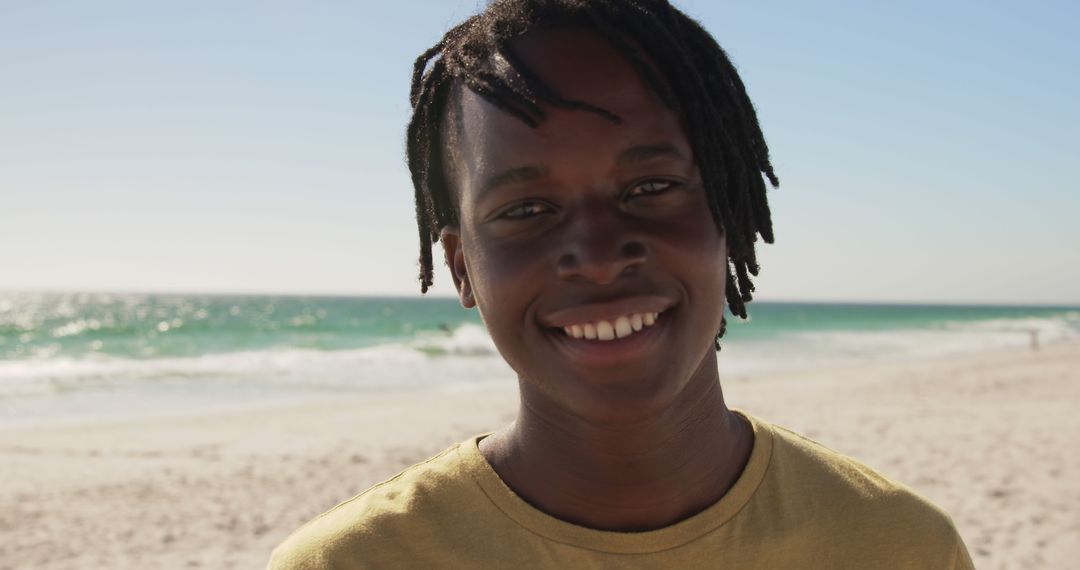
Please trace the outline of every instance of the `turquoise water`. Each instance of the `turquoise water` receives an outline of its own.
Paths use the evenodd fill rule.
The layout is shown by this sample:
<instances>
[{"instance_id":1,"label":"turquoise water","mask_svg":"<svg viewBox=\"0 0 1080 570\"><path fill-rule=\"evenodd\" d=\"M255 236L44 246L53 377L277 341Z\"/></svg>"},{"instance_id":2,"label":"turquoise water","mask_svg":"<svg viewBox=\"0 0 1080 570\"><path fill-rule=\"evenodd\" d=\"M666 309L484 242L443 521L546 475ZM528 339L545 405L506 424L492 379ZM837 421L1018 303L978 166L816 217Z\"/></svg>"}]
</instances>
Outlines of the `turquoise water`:
<instances>
[{"instance_id":1,"label":"turquoise water","mask_svg":"<svg viewBox=\"0 0 1080 570\"><path fill-rule=\"evenodd\" d=\"M141 359L197 356L222 353L293 348L328 351L359 348L408 340L425 331L437 332L469 322L479 324L477 313L463 310L454 299L427 299L173 295L103 294L21 294L0 294L0 360L106 357Z\"/></svg>"},{"instance_id":2,"label":"turquoise water","mask_svg":"<svg viewBox=\"0 0 1080 570\"><path fill-rule=\"evenodd\" d=\"M214 401L350 391L466 386L512 382L513 374L498 356L475 311L462 309L454 298L416 298L244 296L71 293L0 293L0 418L76 410L166 406L189 400L195 407ZM1080 309L1067 307L1027 307L753 302L749 322L731 318L721 357L722 371L730 372L809 366L843 361L917 358L961 352L1030 345L1034 334L1041 344L1080 340Z\"/></svg>"},{"instance_id":3,"label":"turquoise water","mask_svg":"<svg viewBox=\"0 0 1080 570\"><path fill-rule=\"evenodd\" d=\"M463 309L454 298L305 297L107 294L0 293L0 361L46 361L50 359L152 359L285 349L335 351L405 343L449 333L467 324L481 325L477 311ZM767 342L829 332L867 333L933 331L956 331L980 325L999 331L1039 329L1047 341L1080 331L1080 309L1059 307L1029 307L789 303L754 302L748 323L729 316L731 327L725 345ZM439 354L438 345L430 345L426 351Z\"/></svg>"}]
</instances>

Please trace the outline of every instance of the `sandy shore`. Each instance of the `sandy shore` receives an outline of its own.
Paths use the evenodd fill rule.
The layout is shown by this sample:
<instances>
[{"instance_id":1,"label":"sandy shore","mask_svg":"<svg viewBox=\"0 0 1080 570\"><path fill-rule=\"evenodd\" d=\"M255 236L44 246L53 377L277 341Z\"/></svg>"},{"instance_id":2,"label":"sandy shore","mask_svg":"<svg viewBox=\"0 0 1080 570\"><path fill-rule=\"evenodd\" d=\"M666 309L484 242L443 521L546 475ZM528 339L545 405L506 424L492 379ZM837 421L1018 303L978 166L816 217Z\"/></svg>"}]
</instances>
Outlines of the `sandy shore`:
<instances>
[{"instance_id":1,"label":"sandy shore","mask_svg":"<svg viewBox=\"0 0 1080 570\"><path fill-rule=\"evenodd\" d=\"M493 429L511 420L517 396L509 380L505 390L414 394L383 394L318 403L205 415L59 427L0 430L0 568L261 568L271 548L302 522L401 469L475 433ZM962 356L925 362L856 367L776 376L726 378L725 389L730 405L801 432L877 468L928 496L952 515L979 568L1068 568L1080 561L1080 365L1080 344L1045 347L1039 352L1020 351Z\"/></svg>"}]
</instances>

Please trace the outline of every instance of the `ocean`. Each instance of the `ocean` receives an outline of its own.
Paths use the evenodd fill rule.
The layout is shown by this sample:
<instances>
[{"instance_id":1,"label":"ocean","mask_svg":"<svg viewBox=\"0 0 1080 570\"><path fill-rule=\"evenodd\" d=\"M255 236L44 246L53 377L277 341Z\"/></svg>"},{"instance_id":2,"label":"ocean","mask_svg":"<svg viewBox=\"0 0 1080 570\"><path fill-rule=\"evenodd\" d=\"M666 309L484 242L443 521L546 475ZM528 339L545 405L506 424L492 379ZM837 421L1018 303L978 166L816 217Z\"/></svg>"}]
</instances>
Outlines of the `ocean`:
<instances>
[{"instance_id":1,"label":"ocean","mask_svg":"<svg viewBox=\"0 0 1080 570\"><path fill-rule=\"evenodd\" d=\"M442 389L477 389L514 384L514 374L498 355L476 312L464 309L450 298L407 298L0 292L0 425L122 417L335 397L341 393ZM967 352L1030 346L1034 337L1040 345L1080 340L1080 308L753 302L748 322L731 317L720 357L721 376L848 363L898 361Z\"/></svg>"}]
</instances>

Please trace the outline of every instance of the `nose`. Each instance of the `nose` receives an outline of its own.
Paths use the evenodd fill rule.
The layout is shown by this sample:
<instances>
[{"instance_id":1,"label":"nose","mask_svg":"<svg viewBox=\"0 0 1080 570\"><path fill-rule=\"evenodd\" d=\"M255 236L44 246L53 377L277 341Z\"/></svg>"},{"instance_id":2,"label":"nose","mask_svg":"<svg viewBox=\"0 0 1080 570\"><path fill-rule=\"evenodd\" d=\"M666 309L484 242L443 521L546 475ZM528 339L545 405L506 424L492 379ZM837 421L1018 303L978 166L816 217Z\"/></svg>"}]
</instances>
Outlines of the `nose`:
<instances>
[{"instance_id":1,"label":"nose","mask_svg":"<svg viewBox=\"0 0 1080 570\"><path fill-rule=\"evenodd\" d=\"M613 212L595 207L584 213L568 227L565 237L564 249L557 261L557 276L562 279L584 279L600 285L610 284L625 274L631 273L645 262L647 252L644 244L629 225L623 222L619 212Z\"/></svg>"}]
</instances>

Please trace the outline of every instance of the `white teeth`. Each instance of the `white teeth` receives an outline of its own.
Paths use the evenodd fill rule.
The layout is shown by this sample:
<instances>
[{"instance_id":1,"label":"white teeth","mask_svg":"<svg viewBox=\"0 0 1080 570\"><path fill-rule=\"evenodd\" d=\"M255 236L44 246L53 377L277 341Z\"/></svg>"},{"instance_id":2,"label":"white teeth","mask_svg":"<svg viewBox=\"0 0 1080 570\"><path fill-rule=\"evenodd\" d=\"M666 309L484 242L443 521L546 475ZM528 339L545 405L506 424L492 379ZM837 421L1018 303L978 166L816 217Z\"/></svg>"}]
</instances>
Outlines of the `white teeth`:
<instances>
[{"instance_id":1,"label":"white teeth","mask_svg":"<svg viewBox=\"0 0 1080 570\"><path fill-rule=\"evenodd\" d=\"M655 312L648 313L636 313L618 317L614 321L600 320L593 323L586 323L571 325L563 328L565 334L573 338L606 341L627 337L643 329L654 325L659 314Z\"/></svg>"},{"instance_id":2,"label":"white teeth","mask_svg":"<svg viewBox=\"0 0 1080 570\"><path fill-rule=\"evenodd\" d=\"M596 325L598 339L604 341L613 340L615 337L615 330L611 322L605 321L599 321Z\"/></svg>"},{"instance_id":3,"label":"white teeth","mask_svg":"<svg viewBox=\"0 0 1080 570\"><path fill-rule=\"evenodd\" d=\"M617 318L614 324L615 337L622 338L629 336L633 331L629 319L625 315Z\"/></svg>"}]
</instances>

